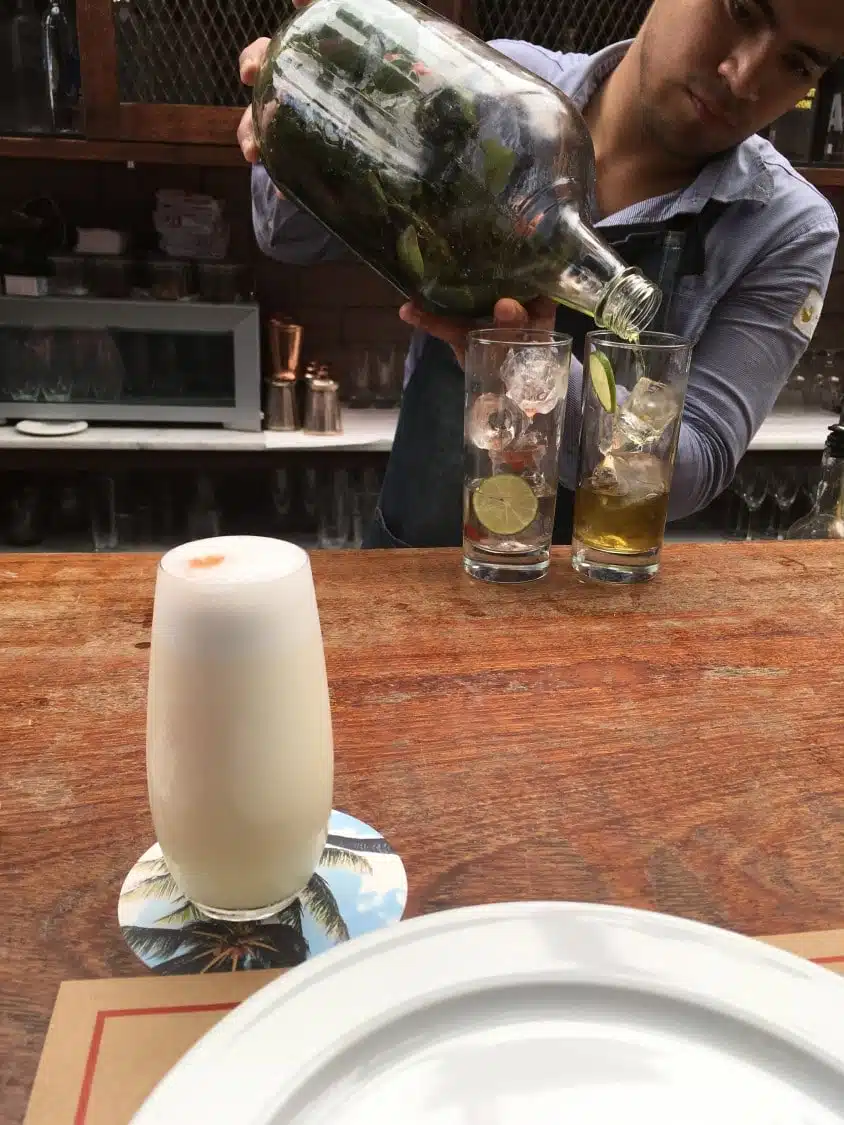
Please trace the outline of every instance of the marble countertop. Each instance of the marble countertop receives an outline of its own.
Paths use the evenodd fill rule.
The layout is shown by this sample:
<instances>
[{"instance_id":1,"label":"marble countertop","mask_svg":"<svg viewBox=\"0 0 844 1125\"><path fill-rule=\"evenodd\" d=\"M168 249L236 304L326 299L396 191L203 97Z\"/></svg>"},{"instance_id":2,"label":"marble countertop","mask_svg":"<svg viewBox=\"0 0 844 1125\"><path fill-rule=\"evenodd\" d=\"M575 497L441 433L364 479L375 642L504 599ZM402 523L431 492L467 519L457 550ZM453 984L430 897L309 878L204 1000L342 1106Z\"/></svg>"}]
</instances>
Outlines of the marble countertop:
<instances>
[{"instance_id":1,"label":"marble countertop","mask_svg":"<svg viewBox=\"0 0 844 1125\"><path fill-rule=\"evenodd\" d=\"M391 449L398 417L398 410L358 410L347 408L343 411L344 432L341 436L309 435L302 432L282 433L266 431L250 433L207 427L150 427L91 425L84 433L58 437L38 437L17 433L13 423L0 427L0 449L21 448L68 449L92 450L96 449L169 450L283 451L358 450L387 452ZM837 419L832 412L814 411L775 411L768 417L751 443L750 451L821 451L829 428Z\"/></svg>"},{"instance_id":2,"label":"marble countertop","mask_svg":"<svg viewBox=\"0 0 844 1125\"><path fill-rule=\"evenodd\" d=\"M347 450L390 451L398 418L398 410L362 410L344 409L343 414L344 434L336 436L305 434L302 430L288 433L267 431L241 432L215 427L142 426L91 425L82 433L66 436L39 437L18 433L12 421L0 428L0 450L12 448L76 449L84 450L105 449L199 451L215 450L228 451L292 451Z\"/></svg>"}]
</instances>

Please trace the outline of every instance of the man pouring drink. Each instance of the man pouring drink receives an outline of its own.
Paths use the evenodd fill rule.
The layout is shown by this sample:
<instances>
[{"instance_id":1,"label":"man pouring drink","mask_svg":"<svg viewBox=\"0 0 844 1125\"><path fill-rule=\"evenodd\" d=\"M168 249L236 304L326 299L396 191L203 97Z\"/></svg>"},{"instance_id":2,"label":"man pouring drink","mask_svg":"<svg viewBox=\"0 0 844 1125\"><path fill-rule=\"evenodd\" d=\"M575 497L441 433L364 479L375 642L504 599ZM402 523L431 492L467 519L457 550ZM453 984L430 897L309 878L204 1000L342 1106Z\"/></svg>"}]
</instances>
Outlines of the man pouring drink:
<instances>
[{"instance_id":1,"label":"man pouring drink","mask_svg":"<svg viewBox=\"0 0 844 1125\"><path fill-rule=\"evenodd\" d=\"M667 516L675 519L704 507L726 487L749 443L811 339L832 268L838 234L834 209L757 132L792 107L844 49L844 7L826 0L655 0L637 37L589 56L560 54L524 42L496 41L491 46L566 94L585 119L595 152L595 181L589 204L590 220L605 243L662 289L662 303L649 328L685 338L693 346L687 390L678 434ZM415 329L406 365L406 387L399 424L368 546L442 546L460 543L462 530L464 359L471 318L441 315L411 300L399 315ZM494 322L501 329L567 332L573 339L574 356L562 430L555 542L570 541L583 408L590 394L604 392L614 412L621 409L599 380L583 394L584 335L596 325L588 318L545 297L520 301L515 287L495 303ZM253 164L253 218L259 246L277 260L302 265L343 257L349 251L315 219L278 194L260 160L249 111L238 130L243 155ZM263 39L246 48L240 61L243 81L254 82L269 44Z\"/></svg>"}]
</instances>

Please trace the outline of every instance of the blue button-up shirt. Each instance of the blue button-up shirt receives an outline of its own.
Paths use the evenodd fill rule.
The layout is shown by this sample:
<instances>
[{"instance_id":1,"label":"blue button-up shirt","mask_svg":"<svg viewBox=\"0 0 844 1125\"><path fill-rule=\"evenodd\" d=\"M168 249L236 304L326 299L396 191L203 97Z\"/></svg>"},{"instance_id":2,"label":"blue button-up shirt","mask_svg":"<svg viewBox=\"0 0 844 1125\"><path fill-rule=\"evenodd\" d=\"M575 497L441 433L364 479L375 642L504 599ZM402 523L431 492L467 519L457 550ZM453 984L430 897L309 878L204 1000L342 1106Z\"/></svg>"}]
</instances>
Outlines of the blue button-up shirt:
<instances>
[{"instance_id":1,"label":"blue button-up shirt","mask_svg":"<svg viewBox=\"0 0 844 1125\"><path fill-rule=\"evenodd\" d=\"M832 269L838 238L837 217L828 200L793 169L789 162L761 137L753 136L726 154L709 162L689 186L600 218L596 227L661 222L681 213L699 213L711 198L730 204L707 233L704 273L679 279L665 329L691 339L695 348L672 485L670 516L675 519L704 507L728 485L739 461L812 337ZM276 196L264 170L258 166L253 173L253 214L256 238L266 254L289 263L302 264L339 257L347 252L315 220ZM523 42L498 40L491 45L565 92L581 110L622 58L630 43L618 43L591 56L557 53ZM583 370L574 362L569 389L561 455L561 481L570 488L575 486ZM411 375L425 336L415 334L406 365Z\"/></svg>"}]
</instances>

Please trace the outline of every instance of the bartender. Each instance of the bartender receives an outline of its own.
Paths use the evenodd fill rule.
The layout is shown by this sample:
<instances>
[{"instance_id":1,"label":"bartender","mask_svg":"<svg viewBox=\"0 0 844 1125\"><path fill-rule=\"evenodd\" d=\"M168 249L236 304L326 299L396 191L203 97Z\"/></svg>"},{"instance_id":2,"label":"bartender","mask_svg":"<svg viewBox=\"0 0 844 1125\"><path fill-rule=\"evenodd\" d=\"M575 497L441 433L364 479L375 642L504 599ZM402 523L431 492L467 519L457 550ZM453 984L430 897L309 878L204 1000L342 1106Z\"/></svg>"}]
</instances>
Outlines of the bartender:
<instances>
[{"instance_id":1,"label":"bartender","mask_svg":"<svg viewBox=\"0 0 844 1125\"><path fill-rule=\"evenodd\" d=\"M690 338L695 347L673 478L669 518L679 518L707 506L729 483L744 452L811 339L820 315L838 241L837 217L831 205L758 132L794 106L844 50L844 2L830 0L654 0L637 38L608 47L591 56L558 53L525 42L496 40L491 45L563 91L584 115L595 148L597 179L593 223L624 260L660 283L664 300L653 327ZM463 359L468 322L433 316L409 302L398 314L415 329L406 363L406 384L397 431L368 547L460 545L462 524ZM348 253L324 228L277 193L261 165L248 110L237 133L242 152L252 164L253 223L261 250L279 261L300 265L337 259ZM564 429L555 542L569 542L579 432L582 367L573 362ZM577 355L590 322L584 317L541 298L524 307L511 300L498 301L494 314L497 325L552 328L573 333ZM253 83L269 42L261 39L245 49L240 62L243 82Z\"/></svg>"}]
</instances>

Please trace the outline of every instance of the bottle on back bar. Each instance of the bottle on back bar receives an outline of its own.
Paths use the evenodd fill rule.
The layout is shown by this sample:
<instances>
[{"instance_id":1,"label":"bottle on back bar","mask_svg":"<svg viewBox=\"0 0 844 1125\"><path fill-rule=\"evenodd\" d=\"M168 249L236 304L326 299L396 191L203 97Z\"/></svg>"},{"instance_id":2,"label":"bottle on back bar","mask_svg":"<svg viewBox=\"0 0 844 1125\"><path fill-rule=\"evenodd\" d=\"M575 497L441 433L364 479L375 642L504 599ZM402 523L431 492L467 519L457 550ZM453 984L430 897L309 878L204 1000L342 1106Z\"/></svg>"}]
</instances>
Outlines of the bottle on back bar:
<instances>
[{"instance_id":1,"label":"bottle on back bar","mask_svg":"<svg viewBox=\"0 0 844 1125\"><path fill-rule=\"evenodd\" d=\"M813 509L809 514L793 524L786 534L786 539L844 539L844 425L836 424L830 428L822 460L822 475Z\"/></svg>"},{"instance_id":2,"label":"bottle on back bar","mask_svg":"<svg viewBox=\"0 0 844 1125\"><path fill-rule=\"evenodd\" d=\"M627 267L586 222L587 198L595 177L592 143L581 114L560 91L455 25L410 0L317 0L294 15L273 39L253 93L254 126L264 164L275 183L406 295L435 312L468 316L487 316L501 296L526 300L541 294L594 317L598 324L630 339L647 326L659 305L659 290L638 271Z\"/></svg>"},{"instance_id":3,"label":"bottle on back bar","mask_svg":"<svg viewBox=\"0 0 844 1125\"><path fill-rule=\"evenodd\" d=\"M817 114L817 88L812 88L797 103L794 107L771 124L767 131L767 138L786 158L795 163L806 164L812 159L812 150Z\"/></svg>"},{"instance_id":4,"label":"bottle on back bar","mask_svg":"<svg viewBox=\"0 0 844 1125\"><path fill-rule=\"evenodd\" d=\"M824 162L836 164L844 163L844 62L839 61L825 74L821 84L822 93L821 106L823 139L822 158Z\"/></svg>"}]
</instances>

